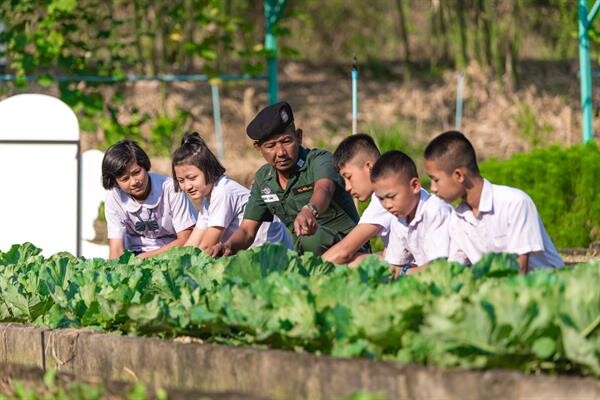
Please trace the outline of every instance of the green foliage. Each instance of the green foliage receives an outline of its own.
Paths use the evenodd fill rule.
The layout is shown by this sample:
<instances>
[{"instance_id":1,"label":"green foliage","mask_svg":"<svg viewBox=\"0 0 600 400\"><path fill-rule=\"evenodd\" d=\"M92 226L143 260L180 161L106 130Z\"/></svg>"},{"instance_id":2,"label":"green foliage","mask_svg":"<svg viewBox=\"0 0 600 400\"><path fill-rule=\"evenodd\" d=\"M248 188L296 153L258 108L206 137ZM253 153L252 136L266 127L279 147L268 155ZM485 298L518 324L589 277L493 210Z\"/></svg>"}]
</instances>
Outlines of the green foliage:
<instances>
[{"instance_id":1,"label":"green foliage","mask_svg":"<svg viewBox=\"0 0 600 400\"><path fill-rule=\"evenodd\" d=\"M188 121L191 115L188 111L177 109L172 116L165 112L159 114L155 117L153 126L151 128L151 148L155 150L155 154L166 157L170 157L172 153L178 145L178 142L173 139L182 136Z\"/></svg>"},{"instance_id":2,"label":"green foliage","mask_svg":"<svg viewBox=\"0 0 600 400\"><path fill-rule=\"evenodd\" d=\"M519 276L516 255L489 254L470 269L438 260L418 274L391 281L387 265L374 257L366 258L357 269L333 266L310 254L301 256L278 245L268 245L216 260L195 248L175 248L153 259L142 260L127 252L118 260L84 260L63 253L45 259L32 244L23 244L0 254L0 321L26 322L54 328L87 326L102 330L166 337L181 335L193 336L212 342L239 345L263 345L272 348L303 350L345 357L364 357L470 368L507 368L530 372L546 371L590 374L600 377L600 295L595 287L600 277L600 265L592 263L562 270L538 270Z\"/></svg>"},{"instance_id":3,"label":"green foliage","mask_svg":"<svg viewBox=\"0 0 600 400\"><path fill-rule=\"evenodd\" d=\"M538 121L538 118L532 109L527 104L519 104L517 114L513 117L518 127L518 136L528 142L533 147L537 147L546 143L552 129L550 125L546 123L542 124Z\"/></svg>"},{"instance_id":4,"label":"green foliage","mask_svg":"<svg viewBox=\"0 0 600 400\"><path fill-rule=\"evenodd\" d=\"M50 369L44 374L43 383L17 380L7 382L8 384L3 385L2 392L0 399L8 398L22 400L66 400L70 399L85 400L98 400L108 398L116 398L116 393L112 390L106 391L103 385L86 383L77 381L67 381L57 376L57 370ZM132 400L145 400L155 398L155 399L164 400L168 398L168 394L165 390L160 388L155 391L154 396L151 396L149 391L144 384L138 383L118 390L120 391L118 398L126 398Z\"/></svg>"},{"instance_id":5,"label":"green foliage","mask_svg":"<svg viewBox=\"0 0 600 400\"><path fill-rule=\"evenodd\" d=\"M408 121L394 126L379 126L375 125L369 127L368 132L374 139L382 153L391 150L399 150L405 153L415 160L422 158L425 144L414 138L414 134L415 130Z\"/></svg>"},{"instance_id":6,"label":"green foliage","mask_svg":"<svg viewBox=\"0 0 600 400\"><path fill-rule=\"evenodd\" d=\"M36 76L39 85L55 88L60 98L78 114L81 130L94 133L101 128L107 143L111 144L124 138L142 140L144 129L149 132L149 153L160 155L169 155L172 142L167 140L172 133L186 124L188 113L178 109L173 116L163 112L152 115L140 112L124 102L126 87L123 81L126 74L151 75L175 73L192 70L217 76L223 72L224 60L241 67L244 72L260 73L265 52L254 38L257 25L234 14L232 9L219 0L161 1L136 0L127 2L120 0L103 1L95 0L10 0L0 2L0 19L5 25L5 30L0 33L0 55L10 60L6 72L16 75L15 87L20 90L27 86L26 76ZM82 77L110 77L116 81L110 90L95 83L75 80L57 82L52 78L58 75ZM250 5L243 3L239 10L247 9Z\"/></svg>"},{"instance_id":7,"label":"green foliage","mask_svg":"<svg viewBox=\"0 0 600 400\"><path fill-rule=\"evenodd\" d=\"M492 182L520 188L529 194L535 203L547 230L557 247L588 247L591 242L600 240L600 193L597 189L597 180L600 175L600 150L594 142L589 144L566 148L552 147L535 150L529 153L515 155L512 159L506 161L490 160L481 164L482 175Z\"/></svg>"},{"instance_id":8,"label":"green foliage","mask_svg":"<svg viewBox=\"0 0 600 400\"><path fill-rule=\"evenodd\" d=\"M98 212L97 219L101 222L106 223L105 206L105 202L103 201L99 204L98 208Z\"/></svg>"}]
</instances>

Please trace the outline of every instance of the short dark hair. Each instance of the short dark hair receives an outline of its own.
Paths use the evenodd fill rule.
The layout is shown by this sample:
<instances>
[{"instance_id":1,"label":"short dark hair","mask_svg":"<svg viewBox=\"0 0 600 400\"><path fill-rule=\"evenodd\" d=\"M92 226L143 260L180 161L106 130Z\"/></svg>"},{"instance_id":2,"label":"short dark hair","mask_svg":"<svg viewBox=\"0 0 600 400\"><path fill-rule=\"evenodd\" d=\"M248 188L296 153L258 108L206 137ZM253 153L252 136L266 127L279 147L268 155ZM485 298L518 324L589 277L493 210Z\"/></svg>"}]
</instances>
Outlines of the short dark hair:
<instances>
[{"instance_id":1,"label":"short dark hair","mask_svg":"<svg viewBox=\"0 0 600 400\"><path fill-rule=\"evenodd\" d=\"M426 160L440 160L440 168L449 173L460 167L465 167L471 172L479 175L479 170L476 155L474 148L468 139L461 132L452 130L444 132L433 139L427 146L424 152L424 156Z\"/></svg>"},{"instance_id":2,"label":"short dark hair","mask_svg":"<svg viewBox=\"0 0 600 400\"><path fill-rule=\"evenodd\" d=\"M358 133L347 137L341 141L333 154L333 164L338 171L345 165L361 153L375 161L379 158L381 154L372 137L364 133Z\"/></svg>"},{"instance_id":3,"label":"short dark hair","mask_svg":"<svg viewBox=\"0 0 600 400\"><path fill-rule=\"evenodd\" d=\"M124 175L127 167L134 161L141 167L148 171L150 170L151 164L149 157L144 151L136 142L129 140L122 140L109 147L104 155L102 162L102 184L105 190L109 190L117 186L116 179Z\"/></svg>"},{"instance_id":4,"label":"short dark hair","mask_svg":"<svg viewBox=\"0 0 600 400\"><path fill-rule=\"evenodd\" d=\"M374 182L385 177L392 175L396 175L409 181L413 178L418 178L417 168L413 160L409 156L402 152L397 150L393 150L386 152L377 160L372 169L371 174L371 181Z\"/></svg>"},{"instance_id":5,"label":"short dark hair","mask_svg":"<svg viewBox=\"0 0 600 400\"><path fill-rule=\"evenodd\" d=\"M175 184L175 190L180 191L175 171L175 166L188 164L196 167L202 171L207 184L214 183L224 174L226 170L208 146L202 137L196 132L191 133L186 133L183 138L180 147L174 151L172 158L172 173Z\"/></svg>"}]
</instances>

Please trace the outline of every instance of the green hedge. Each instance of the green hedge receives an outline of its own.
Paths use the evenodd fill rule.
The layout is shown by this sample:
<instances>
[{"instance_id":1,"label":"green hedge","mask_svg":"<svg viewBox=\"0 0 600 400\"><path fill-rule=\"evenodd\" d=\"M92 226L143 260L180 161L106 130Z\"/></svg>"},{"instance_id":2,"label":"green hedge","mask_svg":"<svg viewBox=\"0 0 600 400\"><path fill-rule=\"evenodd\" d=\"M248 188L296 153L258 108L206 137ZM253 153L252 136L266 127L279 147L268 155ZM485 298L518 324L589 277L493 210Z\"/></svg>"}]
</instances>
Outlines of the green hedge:
<instances>
[{"instance_id":1,"label":"green hedge","mask_svg":"<svg viewBox=\"0 0 600 400\"><path fill-rule=\"evenodd\" d=\"M596 143L566 148L561 148L556 146L516 155L508 161L491 160L481 163L481 173L493 183L507 185L522 189L532 197L547 229L556 246L561 248L572 247L588 247L591 242L600 240L600 185L597 181L600 177L600 150Z\"/></svg>"}]
</instances>

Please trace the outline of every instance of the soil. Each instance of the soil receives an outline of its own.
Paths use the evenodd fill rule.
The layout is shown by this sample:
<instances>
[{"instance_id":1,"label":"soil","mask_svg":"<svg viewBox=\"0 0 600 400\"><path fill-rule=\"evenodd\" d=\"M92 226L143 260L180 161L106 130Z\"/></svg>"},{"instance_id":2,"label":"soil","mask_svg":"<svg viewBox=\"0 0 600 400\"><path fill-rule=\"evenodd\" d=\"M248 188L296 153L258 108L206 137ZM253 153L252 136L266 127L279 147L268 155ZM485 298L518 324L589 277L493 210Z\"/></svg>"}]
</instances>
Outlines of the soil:
<instances>
[{"instance_id":1,"label":"soil","mask_svg":"<svg viewBox=\"0 0 600 400\"><path fill-rule=\"evenodd\" d=\"M0 394L10 399L16 398L21 399L19 386L30 392L35 392L38 398L58 399L62 398L58 394L62 390L67 397L72 396L78 398L82 395L74 388L73 384L79 384L79 389L88 392L93 388L99 389L102 395L98 398L109 400L140 398L132 395L134 385L130 383L111 381L104 381L99 379L75 380L70 374L62 373L57 374L54 383L49 386L45 384L44 379L45 372L38 368L20 365L0 363ZM231 400L240 400L244 399L255 400L264 399L244 393L222 392L217 393L169 389L165 390L169 399L177 400L198 399ZM146 399L153 399L158 398L154 389L146 386Z\"/></svg>"}]
</instances>

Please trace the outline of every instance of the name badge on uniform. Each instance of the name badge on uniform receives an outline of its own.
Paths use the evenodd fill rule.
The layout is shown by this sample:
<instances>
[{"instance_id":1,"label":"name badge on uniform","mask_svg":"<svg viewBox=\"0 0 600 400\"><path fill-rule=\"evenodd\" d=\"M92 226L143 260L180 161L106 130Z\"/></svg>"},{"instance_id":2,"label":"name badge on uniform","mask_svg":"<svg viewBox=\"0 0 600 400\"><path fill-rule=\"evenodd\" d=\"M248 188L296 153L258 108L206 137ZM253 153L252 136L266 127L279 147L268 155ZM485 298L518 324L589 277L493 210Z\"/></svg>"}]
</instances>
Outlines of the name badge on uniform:
<instances>
[{"instance_id":1,"label":"name badge on uniform","mask_svg":"<svg viewBox=\"0 0 600 400\"><path fill-rule=\"evenodd\" d=\"M306 185L296 188L294 191L295 194L299 194L308 192L313 191L314 187L313 183L308 185Z\"/></svg>"},{"instance_id":2,"label":"name badge on uniform","mask_svg":"<svg viewBox=\"0 0 600 400\"><path fill-rule=\"evenodd\" d=\"M276 195L278 194L264 194L266 195L261 195L261 197L265 203L269 203L276 202L280 201L278 196Z\"/></svg>"}]
</instances>

